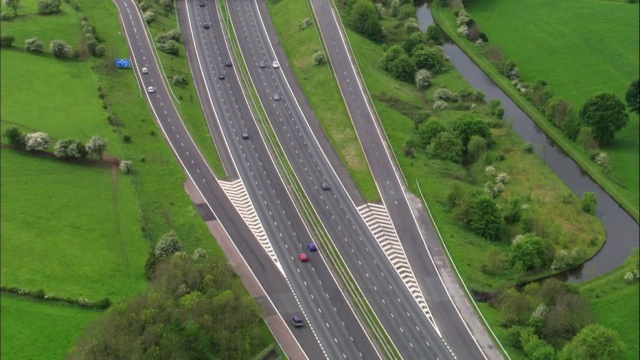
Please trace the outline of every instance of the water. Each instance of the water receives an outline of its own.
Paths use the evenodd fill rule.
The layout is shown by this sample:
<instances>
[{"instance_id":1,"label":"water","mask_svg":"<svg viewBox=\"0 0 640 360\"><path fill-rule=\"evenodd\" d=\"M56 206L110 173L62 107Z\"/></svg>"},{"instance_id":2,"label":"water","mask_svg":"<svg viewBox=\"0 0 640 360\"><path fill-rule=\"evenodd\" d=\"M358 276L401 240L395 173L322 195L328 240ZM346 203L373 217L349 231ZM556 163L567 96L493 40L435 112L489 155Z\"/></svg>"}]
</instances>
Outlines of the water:
<instances>
[{"instance_id":1,"label":"water","mask_svg":"<svg viewBox=\"0 0 640 360\"><path fill-rule=\"evenodd\" d=\"M500 99L505 110L504 119L513 119L513 128L521 138L533 144L536 152L548 166L577 196L582 197L583 193L590 191L595 193L598 200L598 208L596 215L604 222L606 229L606 242L600 251L591 259L578 268L562 274L562 279L574 283L585 281L609 272L623 263L630 255L632 250L639 246L639 224L596 183L523 111L458 47L452 41L447 41L444 46L444 50L459 73L476 89L485 93L487 101L493 99ZM422 31L426 31L428 26L435 23L427 3L418 6L418 22Z\"/></svg>"}]
</instances>

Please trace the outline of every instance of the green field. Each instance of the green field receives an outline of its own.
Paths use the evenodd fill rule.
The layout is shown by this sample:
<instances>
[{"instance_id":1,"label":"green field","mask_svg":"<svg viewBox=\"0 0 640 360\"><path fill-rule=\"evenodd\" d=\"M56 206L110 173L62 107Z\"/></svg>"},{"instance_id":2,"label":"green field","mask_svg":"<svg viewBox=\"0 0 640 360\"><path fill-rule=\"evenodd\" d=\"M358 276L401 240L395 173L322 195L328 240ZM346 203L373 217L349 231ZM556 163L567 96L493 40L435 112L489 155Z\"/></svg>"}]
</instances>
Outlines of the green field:
<instances>
[{"instance_id":1,"label":"green field","mask_svg":"<svg viewBox=\"0 0 640 360\"><path fill-rule=\"evenodd\" d=\"M106 167L85 166L3 149L1 153L2 228L2 285L34 289L43 288L47 294L77 298L84 297L92 301L107 297L118 300L134 295L144 290L146 283L143 272L149 246L140 229L139 219L140 215L131 181L119 172Z\"/></svg>"},{"instance_id":2,"label":"green field","mask_svg":"<svg viewBox=\"0 0 640 360\"><path fill-rule=\"evenodd\" d=\"M622 1L566 0L525 0L519 1L497 0L479 1L467 1L466 8L482 31L488 35L490 43L498 46L508 59L513 59L520 68L523 81L532 83L541 79L547 81L551 90L559 97L568 100L577 111L589 97L600 91L612 92L623 100L631 81L640 77L640 31L640 17L638 3L632 4ZM629 124L616 135L615 143L603 149L611 156L612 180L621 182L622 187L631 193L637 216L637 207L640 185L638 168L639 156L639 119L637 114L631 112Z\"/></svg>"},{"instance_id":3,"label":"green field","mask_svg":"<svg viewBox=\"0 0 640 360\"><path fill-rule=\"evenodd\" d=\"M271 17L292 68L327 136L367 202L375 202L381 200L349 116L333 73L329 66L325 65L318 66L313 64L312 55L317 51L323 50L318 31L314 24L301 31L300 24L307 18L313 19L307 3L303 1L284 0L277 2L268 1L268 5L271 13Z\"/></svg>"},{"instance_id":4,"label":"green field","mask_svg":"<svg viewBox=\"0 0 640 360\"><path fill-rule=\"evenodd\" d=\"M18 360L45 359L63 359L81 332L94 320L100 316L102 312L80 309L62 304L41 302L10 295L2 294L1 299L2 323L1 328L2 343L1 358L6 359Z\"/></svg>"},{"instance_id":5,"label":"green field","mask_svg":"<svg viewBox=\"0 0 640 360\"><path fill-rule=\"evenodd\" d=\"M640 336L639 324L640 314L640 284L637 279L628 284L624 279L624 275L630 271L637 270L639 265L639 255L637 248L627 261L617 269L603 276L579 285L582 294L588 297L598 321L605 326L616 330L627 347L625 359L633 360L640 358L640 352L638 340Z\"/></svg>"}]
</instances>

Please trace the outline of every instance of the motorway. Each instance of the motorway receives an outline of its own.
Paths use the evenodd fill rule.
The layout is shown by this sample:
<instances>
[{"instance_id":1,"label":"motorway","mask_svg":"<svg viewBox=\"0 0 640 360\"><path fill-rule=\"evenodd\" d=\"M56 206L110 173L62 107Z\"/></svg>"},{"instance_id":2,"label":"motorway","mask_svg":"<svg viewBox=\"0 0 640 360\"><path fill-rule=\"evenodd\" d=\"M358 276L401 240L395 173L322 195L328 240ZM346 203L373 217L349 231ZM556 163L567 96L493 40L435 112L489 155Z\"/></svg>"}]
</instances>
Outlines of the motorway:
<instances>
[{"instance_id":1,"label":"motorway","mask_svg":"<svg viewBox=\"0 0 640 360\"><path fill-rule=\"evenodd\" d=\"M300 234L300 240L306 240L310 237L288 194L279 177L264 145L260 140L255 122L241 123L240 118L251 119L248 109L241 113L238 107L221 115L221 126L228 150L233 155L242 160L233 163L240 176L250 180L243 183L252 190L252 202L264 205L257 208L267 220L265 230L272 235L274 247L281 262L275 263L260 246L254 233L245 224L201 155L183 124L169 94L169 90L149 39L146 27L134 2L129 0L115 0L130 48L133 62L139 80L144 90L151 86L155 87L155 93L144 92L161 129L185 171L209 206L214 216L218 219L261 285L269 296L262 304L268 311L277 311L286 322L291 315L305 313L309 325L292 332L310 359L364 358L369 359L380 358L321 257L312 260L310 264L300 264L295 257L303 244L289 234ZM237 81L231 76L217 89L216 96L211 97L207 88L207 96L221 102L218 109L224 109L227 100L242 95ZM240 140L239 131L254 131L252 139L248 141ZM314 331L311 324L331 324L331 332L323 331L324 326L319 327L319 331ZM234 124L224 117L237 113L239 117L234 119ZM143 74L138 70L144 67L148 68L149 74ZM219 66L220 62L210 62L208 66ZM324 339L321 346L316 335ZM208 38L200 33L195 38ZM224 55L215 58L225 59ZM212 113L205 109L205 114Z\"/></svg>"},{"instance_id":2,"label":"motorway","mask_svg":"<svg viewBox=\"0 0 640 360\"><path fill-rule=\"evenodd\" d=\"M320 341L323 352L329 358L379 358L373 345L337 285L321 255L313 254L311 264L301 264L296 256L304 250L311 237L277 171L239 82L235 65L226 66L227 61L233 61L222 33L221 21L211 2L207 2L208 6L200 7L198 2L186 1L179 4L179 12L186 44L196 44L186 48L203 106L213 106L232 156L236 160L237 168L272 246L302 308L311 328ZM245 140L239 135L246 131L251 139ZM323 353L307 353L311 356L318 356ZM203 24L209 24L209 29L204 29Z\"/></svg>"},{"instance_id":3,"label":"motorway","mask_svg":"<svg viewBox=\"0 0 640 360\"><path fill-rule=\"evenodd\" d=\"M470 359L484 357L467 331L449 301L442 283L436 277L437 272L432 269L427 273L431 278L426 287L422 285L421 290L406 283L416 282L412 272L412 266L398 258L407 258L401 246L390 252L384 252L382 240L373 235L377 227L389 227L392 234L397 230L400 237L411 237L421 240L421 234L410 231L417 228L410 210L408 214L401 211L407 209L403 187L390 184L390 180L376 175L379 190L388 203L394 203L392 218L396 220L399 213L404 221L391 223L381 218L371 224L364 221L362 207L356 206L333 167L343 166L330 161L323 150L298 102L289 82L280 70L265 72L257 65L261 62L270 63L277 58L286 67L286 59L277 57L264 22L268 20L268 16L261 16L256 0L237 0L228 2L235 33L252 80L284 150L299 180L319 217L368 301L402 356L408 359L443 359L456 357ZM437 313L440 320L436 325L432 311L423 303L425 288L432 303L445 303L439 307L448 313ZM369 130L361 140L363 144L369 141L382 141L377 134ZM383 163L387 155L378 151L385 148L382 144L373 157ZM386 176L387 166L372 167L372 172ZM319 184L324 181L333 186L330 192L322 192ZM363 121L362 109L358 109L360 117L351 115L355 121ZM282 101L272 101L275 94L281 95ZM433 263L429 260L422 268L433 267ZM441 336L441 329L446 329L449 336ZM448 342L457 342L452 352Z\"/></svg>"}]
</instances>

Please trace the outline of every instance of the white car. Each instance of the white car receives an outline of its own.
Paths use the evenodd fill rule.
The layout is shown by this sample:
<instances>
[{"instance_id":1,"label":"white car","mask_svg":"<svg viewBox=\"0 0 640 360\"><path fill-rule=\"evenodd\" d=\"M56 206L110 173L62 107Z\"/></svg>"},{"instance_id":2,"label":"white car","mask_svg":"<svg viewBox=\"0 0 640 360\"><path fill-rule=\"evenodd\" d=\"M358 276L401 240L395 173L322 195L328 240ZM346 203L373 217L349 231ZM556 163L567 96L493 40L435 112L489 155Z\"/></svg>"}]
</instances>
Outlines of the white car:
<instances>
[{"instance_id":1,"label":"white car","mask_svg":"<svg viewBox=\"0 0 640 360\"><path fill-rule=\"evenodd\" d=\"M142 74L148 74L149 72L148 68L147 67L143 67L141 70Z\"/></svg>"},{"instance_id":2,"label":"white car","mask_svg":"<svg viewBox=\"0 0 640 360\"><path fill-rule=\"evenodd\" d=\"M149 86L147 90L149 94L150 93L155 93L156 91L155 87L153 86Z\"/></svg>"},{"instance_id":3,"label":"white car","mask_svg":"<svg viewBox=\"0 0 640 360\"><path fill-rule=\"evenodd\" d=\"M274 60L272 64L273 68L279 68L279 66L280 66L278 61L276 60Z\"/></svg>"}]
</instances>

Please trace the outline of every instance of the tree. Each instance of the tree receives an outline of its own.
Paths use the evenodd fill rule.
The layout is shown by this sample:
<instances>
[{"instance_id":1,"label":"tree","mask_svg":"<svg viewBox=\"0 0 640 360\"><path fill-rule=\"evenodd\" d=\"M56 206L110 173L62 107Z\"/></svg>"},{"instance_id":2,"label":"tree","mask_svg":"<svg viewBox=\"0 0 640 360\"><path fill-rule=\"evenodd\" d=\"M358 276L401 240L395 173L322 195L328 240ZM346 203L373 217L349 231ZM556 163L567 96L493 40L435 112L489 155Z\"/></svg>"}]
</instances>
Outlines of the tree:
<instances>
[{"instance_id":1,"label":"tree","mask_svg":"<svg viewBox=\"0 0 640 360\"><path fill-rule=\"evenodd\" d=\"M477 196L472 200L470 218L470 226L472 231L476 234L488 240L497 240L502 232L503 226L503 222L500 209L492 196L488 194L484 193Z\"/></svg>"},{"instance_id":2,"label":"tree","mask_svg":"<svg viewBox=\"0 0 640 360\"><path fill-rule=\"evenodd\" d=\"M46 151L50 145L51 141L49 135L45 133L41 132L37 132L35 133L30 133L25 136L25 149L29 151Z\"/></svg>"},{"instance_id":3,"label":"tree","mask_svg":"<svg viewBox=\"0 0 640 360\"><path fill-rule=\"evenodd\" d=\"M467 145L467 153L468 159L472 162L480 158L480 157L487 149L487 141L481 137L476 135L472 135Z\"/></svg>"},{"instance_id":4,"label":"tree","mask_svg":"<svg viewBox=\"0 0 640 360\"><path fill-rule=\"evenodd\" d=\"M354 28L354 30L371 40L376 41L381 41L383 37L383 30L379 20L378 12L373 2L365 0L357 0L351 7L349 14L350 23Z\"/></svg>"},{"instance_id":5,"label":"tree","mask_svg":"<svg viewBox=\"0 0 640 360\"><path fill-rule=\"evenodd\" d=\"M52 54L56 57L61 59L70 58L73 53L72 47L68 44L62 40L57 39L52 41L51 41L49 46Z\"/></svg>"},{"instance_id":6,"label":"tree","mask_svg":"<svg viewBox=\"0 0 640 360\"><path fill-rule=\"evenodd\" d=\"M541 330L541 335L546 341L559 348L563 344L568 341L587 325L593 323L595 319L591 310L588 300L578 294L568 293L558 298L554 306L550 306L548 311L545 315L544 324Z\"/></svg>"},{"instance_id":7,"label":"tree","mask_svg":"<svg viewBox=\"0 0 640 360\"><path fill-rule=\"evenodd\" d=\"M406 54L411 56L415 50L424 48L419 46L425 44L425 35L421 32L415 32L405 38L403 42L402 47Z\"/></svg>"},{"instance_id":8,"label":"tree","mask_svg":"<svg viewBox=\"0 0 640 360\"><path fill-rule=\"evenodd\" d=\"M633 81L629 87L626 93L625 100L626 98L627 105L631 111L635 112L640 115L640 79L636 79L638 80Z\"/></svg>"},{"instance_id":9,"label":"tree","mask_svg":"<svg viewBox=\"0 0 640 360\"><path fill-rule=\"evenodd\" d=\"M433 139L437 137L441 133L447 130L441 121L435 118L426 120L428 121L419 127L418 131L418 135L421 145L425 150L429 144L430 145Z\"/></svg>"},{"instance_id":10,"label":"tree","mask_svg":"<svg viewBox=\"0 0 640 360\"><path fill-rule=\"evenodd\" d=\"M445 131L438 134L427 148L428 154L443 160L450 161L456 163L460 163L462 159L463 148L462 143L458 137L455 134Z\"/></svg>"},{"instance_id":11,"label":"tree","mask_svg":"<svg viewBox=\"0 0 640 360\"><path fill-rule=\"evenodd\" d=\"M60 8L61 4L60 0L52 0L48 1L40 1L38 4L38 13L41 15L47 15L60 13Z\"/></svg>"},{"instance_id":12,"label":"tree","mask_svg":"<svg viewBox=\"0 0 640 360\"><path fill-rule=\"evenodd\" d=\"M442 51L439 47L429 47L424 49L416 50L413 55L413 59L417 68L422 69L426 69L430 71L435 74L439 74L444 72L448 69L447 61L446 57Z\"/></svg>"},{"instance_id":13,"label":"tree","mask_svg":"<svg viewBox=\"0 0 640 360\"><path fill-rule=\"evenodd\" d=\"M430 86L431 84L430 80L432 76L431 72L425 69L421 69L416 73L415 78L415 84L418 89L424 89Z\"/></svg>"},{"instance_id":14,"label":"tree","mask_svg":"<svg viewBox=\"0 0 640 360\"><path fill-rule=\"evenodd\" d=\"M398 16L399 20L405 20L411 18L415 18L416 16L416 10L415 6L411 3L407 3L399 7Z\"/></svg>"},{"instance_id":15,"label":"tree","mask_svg":"<svg viewBox=\"0 0 640 360\"><path fill-rule=\"evenodd\" d=\"M442 36L440 30L438 26L434 24L431 24L427 29L426 33L426 37L434 44L438 45L442 45Z\"/></svg>"},{"instance_id":16,"label":"tree","mask_svg":"<svg viewBox=\"0 0 640 360\"><path fill-rule=\"evenodd\" d=\"M18 17L17 16L18 14L17 12L20 8L24 7L22 0L4 0L4 2L5 6L14 10L14 16Z\"/></svg>"},{"instance_id":17,"label":"tree","mask_svg":"<svg viewBox=\"0 0 640 360\"><path fill-rule=\"evenodd\" d=\"M586 213L594 215L597 209L598 202L596 196L594 192L585 192L582 199L581 200L581 209Z\"/></svg>"},{"instance_id":18,"label":"tree","mask_svg":"<svg viewBox=\"0 0 640 360\"><path fill-rule=\"evenodd\" d=\"M391 65L390 72L393 76L402 81L409 82L413 82L415 78L416 68L412 60L405 54L401 54Z\"/></svg>"},{"instance_id":19,"label":"tree","mask_svg":"<svg viewBox=\"0 0 640 360\"><path fill-rule=\"evenodd\" d=\"M4 47L11 47L15 41L15 37L12 35L6 35L2 34L0 37L0 45Z\"/></svg>"},{"instance_id":20,"label":"tree","mask_svg":"<svg viewBox=\"0 0 640 360\"><path fill-rule=\"evenodd\" d=\"M599 93L589 99L581 108L579 116L583 124L592 128L594 137L600 145L606 145L611 143L614 139L615 133L624 127L628 121L628 115L625 111L625 105L618 99L616 95L609 93Z\"/></svg>"},{"instance_id":21,"label":"tree","mask_svg":"<svg viewBox=\"0 0 640 360\"><path fill-rule=\"evenodd\" d=\"M43 53L44 51L44 43L36 38L31 38L26 40L25 41L25 48L27 52L38 53Z\"/></svg>"},{"instance_id":22,"label":"tree","mask_svg":"<svg viewBox=\"0 0 640 360\"><path fill-rule=\"evenodd\" d=\"M502 322L504 326L509 327L516 325L524 325L528 320L535 307L532 299L528 296L519 292L515 288L511 288L499 295L498 306L502 315Z\"/></svg>"},{"instance_id":23,"label":"tree","mask_svg":"<svg viewBox=\"0 0 640 360\"><path fill-rule=\"evenodd\" d=\"M424 110L420 110L413 118L415 131L416 130L418 130L420 126L428 120L429 120L430 116L431 116L429 112Z\"/></svg>"},{"instance_id":24,"label":"tree","mask_svg":"<svg viewBox=\"0 0 640 360\"><path fill-rule=\"evenodd\" d=\"M54 149L54 155L59 158L68 158L73 157L70 150L71 146L75 143L73 139L62 139L64 140L60 140L55 144Z\"/></svg>"},{"instance_id":25,"label":"tree","mask_svg":"<svg viewBox=\"0 0 640 360\"><path fill-rule=\"evenodd\" d=\"M314 65L321 65L326 63L326 58L324 52L319 50L314 53L312 57L312 62L313 60Z\"/></svg>"},{"instance_id":26,"label":"tree","mask_svg":"<svg viewBox=\"0 0 640 360\"><path fill-rule=\"evenodd\" d=\"M389 47L382 57L381 62L382 67L385 71L390 72L392 65L401 55L405 54L403 48L399 45L394 45Z\"/></svg>"},{"instance_id":27,"label":"tree","mask_svg":"<svg viewBox=\"0 0 640 360\"><path fill-rule=\"evenodd\" d=\"M531 233L518 236L513 240L507 256L507 263L511 268L522 271L529 271L539 269L546 265L549 261L545 244L539 237Z\"/></svg>"},{"instance_id":28,"label":"tree","mask_svg":"<svg viewBox=\"0 0 640 360\"><path fill-rule=\"evenodd\" d=\"M160 50L168 54L175 55L179 54L179 48L178 44L175 40L171 39L169 39L164 43L160 43L158 46Z\"/></svg>"},{"instance_id":29,"label":"tree","mask_svg":"<svg viewBox=\"0 0 640 360\"><path fill-rule=\"evenodd\" d=\"M453 127L453 131L458 134L458 135L462 141L466 151L469 142L472 136L478 136L488 141L492 140L491 134L488 126L486 122L469 114L466 114L457 119Z\"/></svg>"},{"instance_id":30,"label":"tree","mask_svg":"<svg viewBox=\"0 0 640 360\"><path fill-rule=\"evenodd\" d=\"M86 144L85 147L89 155L97 155L101 160L103 152L106 150L107 144L107 140L97 135L92 136Z\"/></svg>"},{"instance_id":31,"label":"tree","mask_svg":"<svg viewBox=\"0 0 640 360\"><path fill-rule=\"evenodd\" d=\"M6 129L4 134L7 139L8 143L17 149L24 149L25 143L24 135L21 132L18 128L14 126L10 126L10 127Z\"/></svg>"},{"instance_id":32,"label":"tree","mask_svg":"<svg viewBox=\"0 0 640 360\"><path fill-rule=\"evenodd\" d=\"M181 251L182 247L180 242L175 231L172 230L162 236L156 245L154 250L154 254L159 258L163 258L173 254L179 251Z\"/></svg>"},{"instance_id":33,"label":"tree","mask_svg":"<svg viewBox=\"0 0 640 360\"><path fill-rule=\"evenodd\" d=\"M559 358L561 360L589 360L612 359L620 359L624 353L624 345L621 341L618 334L614 331L599 324L593 324L587 326L581 330L579 334L573 338L571 342L566 345L561 352Z\"/></svg>"}]
</instances>

